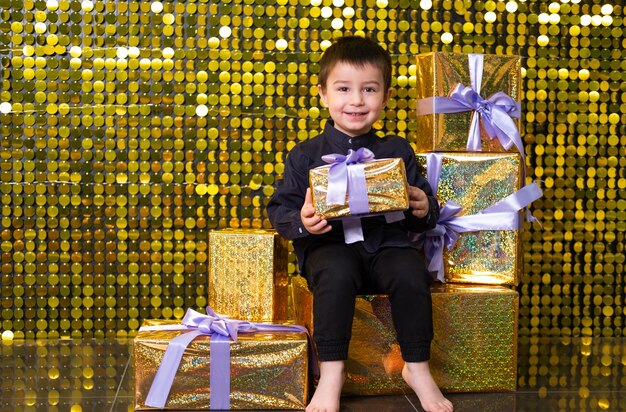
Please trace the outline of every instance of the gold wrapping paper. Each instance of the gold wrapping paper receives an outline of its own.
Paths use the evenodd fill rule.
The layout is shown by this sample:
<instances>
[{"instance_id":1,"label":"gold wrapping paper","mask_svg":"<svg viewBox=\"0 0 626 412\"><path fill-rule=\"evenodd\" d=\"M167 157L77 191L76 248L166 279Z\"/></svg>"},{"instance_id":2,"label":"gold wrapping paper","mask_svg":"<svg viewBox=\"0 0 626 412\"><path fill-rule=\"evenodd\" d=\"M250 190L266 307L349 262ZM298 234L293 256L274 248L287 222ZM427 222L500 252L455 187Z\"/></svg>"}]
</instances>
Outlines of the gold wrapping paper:
<instances>
[{"instance_id":1,"label":"gold wrapping paper","mask_svg":"<svg viewBox=\"0 0 626 412\"><path fill-rule=\"evenodd\" d=\"M209 232L209 252L208 303L216 312L236 319L265 322L287 320L287 297L288 280L287 276L288 246L286 241L273 230L241 229L223 229Z\"/></svg>"},{"instance_id":2,"label":"gold wrapping paper","mask_svg":"<svg viewBox=\"0 0 626 412\"><path fill-rule=\"evenodd\" d=\"M407 181L403 159L397 158L374 160L364 163L368 196L370 215L395 211L403 211L409 208ZM309 170L309 177L313 203L317 213L327 219L349 216L350 212L347 196L344 205L327 205L326 201L330 164Z\"/></svg>"},{"instance_id":3,"label":"gold wrapping paper","mask_svg":"<svg viewBox=\"0 0 626 412\"><path fill-rule=\"evenodd\" d=\"M456 85L460 83L467 87L471 87L468 59L468 54L441 52L434 52L417 55L416 70L417 85L416 98L419 99L437 96L447 97ZM417 152L440 151L465 151L473 113L468 111L459 113L418 115L416 119L417 123L417 128L422 134L415 144ZM504 92L516 101L521 101L521 58L517 56L504 56L484 54L484 65L480 95L485 99L498 92ZM497 138L491 140L481 126L481 139L483 151L488 152L505 152ZM519 129L520 119L514 119ZM514 145L511 150L516 150Z\"/></svg>"},{"instance_id":4,"label":"gold wrapping paper","mask_svg":"<svg viewBox=\"0 0 626 412\"><path fill-rule=\"evenodd\" d=\"M495 391L516 390L517 381L517 338L519 307L519 295L516 291L500 286L480 286L470 285L438 284L432 289L434 338L431 348L431 360L430 365L434 378L448 392Z\"/></svg>"},{"instance_id":5,"label":"gold wrapping paper","mask_svg":"<svg viewBox=\"0 0 626 412\"><path fill-rule=\"evenodd\" d=\"M473 392L510 391L516 389L517 369L517 325L519 301L517 292L501 286L477 286L471 285L437 284L432 287L434 335L431 350L430 368L434 378L444 392ZM390 303L385 295L357 296L351 340L346 368L347 379L342 393L346 395L374 395L412 393L401 377L403 363L392 322ZM305 325L313 335L313 299L304 279L297 277L292 280L292 291L297 324Z\"/></svg>"},{"instance_id":6,"label":"gold wrapping paper","mask_svg":"<svg viewBox=\"0 0 626 412\"><path fill-rule=\"evenodd\" d=\"M521 173L522 167L520 154L514 153L456 153L448 152L443 154L442 167L437 195L442 203L452 200L463 208L463 215L476 214L518 190L521 186ZM518 284L522 261L521 240L519 231L482 231L460 234L457 242L451 250L444 249L444 262L445 278L447 282L514 285ZM426 159L425 154L417 154L417 162L425 171Z\"/></svg>"},{"instance_id":7,"label":"gold wrapping paper","mask_svg":"<svg viewBox=\"0 0 626 412\"><path fill-rule=\"evenodd\" d=\"M304 409L308 400L308 345L306 333L257 333L255 334L239 334L237 343L231 341L230 382L231 388L230 399L231 409L237 410ZM165 408L167 410L210 410L210 336L203 335L195 339L186 349L172 386ZM145 406L145 400L168 344L171 339L178 335L182 331L145 331L139 330L135 338L133 347L135 367L135 409L153 409ZM178 321L156 320L145 320L143 326L174 324Z\"/></svg>"}]
</instances>

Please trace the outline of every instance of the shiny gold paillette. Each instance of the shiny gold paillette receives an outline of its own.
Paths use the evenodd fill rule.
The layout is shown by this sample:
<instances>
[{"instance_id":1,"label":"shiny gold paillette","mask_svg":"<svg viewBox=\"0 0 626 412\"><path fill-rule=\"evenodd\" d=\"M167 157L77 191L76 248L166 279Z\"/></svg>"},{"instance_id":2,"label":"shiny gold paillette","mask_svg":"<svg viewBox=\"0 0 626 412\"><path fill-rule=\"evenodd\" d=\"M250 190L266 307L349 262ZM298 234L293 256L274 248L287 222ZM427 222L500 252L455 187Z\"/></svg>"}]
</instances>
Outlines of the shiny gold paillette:
<instances>
[{"instance_id":1,"label":"shiny gold paillette","mask_svg":"<svg viewBox=\"0 0 626 412\"><path fill-rule=\"evenodd\" d=\"M418 55L416 61L416 76L417 80L416 97L418 101L418 108L420 99L432 97L447 97L457 84L461 84L467 87L471 87L470 73L468 54L441 52L433 52ZM440 151L465 151L473 112L466 112L417 115L416 120L416 128L419 132L416 144L417 152ZM521 101L521 60L519 56L505 56L486 54L483 57L484 64L480 94L485 99L498 92L503 92L516 101ZM490 139L483 128L481 132L482 149L486 152L505 152L497 138ZM515 119L519 130L519 119ZM516 150L514 146L511 150Z\"/></svg>"},{"instance_id":2,"label":"shiny gold paillette","mask_svg":"<svg viewBox=\"0 0 626 412\"><path fill-rule=\"evenodd\" d=\"M403 160L399 158L389 158L370 161L364 163L369 207L370 215L389 212L406 210L409 206L406 174ZM314 206L317 213L327 219L344 217L351 215L347 197L344 205L327 205L326 200L328 189L328 176L330 165L326 165L309 170L309 179Z\"/></svg>"},{"instance_id":3,"label":"shiny gold paillette","mask_svg":"<svg viewBox=\"0 0 626 412\"><path fill-rule=\"evenodd\" d=\"M306 333L280 333L239 334L237 342L230 342L230 408L236 410L304 409L308 400L308 345ZM202 335L191 342L185 351L171 388L165 410L210 410L210 336ZM170 340L179 335L182 331L147 331L139 329L134 341L135 383L135 409L153 409L145 405L145 400ZM177 321L147 320L142 326L177 324Z\"/></svg>"},{"instance_id":4,"label":"shiny gold paillette","mask_svg":"<svg viewBox=\"0 0 626 412\"><path fill-rule=\"evenodd\" d=\"M265 322L272 321L282 321L287 319L287 271L288 259L287 242L273 230L239 229L224 229L209 232L209 256L208 303L216 312L236 319Z\"/></svg>"},{"instance_id":5,"label":"shiny gold paillette","mask_svg":"<svg viewBox=\"0 0 626 412\"><path fill-rule=\"evenodd\" d=\"M437 196L442 203L453 201L463 208L462 215L477 214L518 190L521 186L521 176L522 166L520 154L514 153L461 153L447 152L442 154L442 165ZM493 231L461 233L454 247L450 250L444 249L444 259L445 281L450 282L486 284L501 284L514 285L518 284L522 261L520 233L514 230L502 231ZM417 159L418 164L425 168L426 160L425 154L418 154Z\"/></svg>"},{"instance_id":6,"label":"shiny gold paillette","mask_svg":"<svg viewBox=\"0 0 626 412\"><path fill-rule=\"evenodd\" d=\"M517 292L501 286L480 286L474 285L436 284L432 289L434 338L431 347L430 369L441 390L448 392L482 392L515 390L517 382L517 334L519 299ZM401 376L401 371L404 363L395 336L389 300L385 295L357 296L348 358L346 365L346 381L343 388L343 395L374 395L412 393ZM297 277L292 280L292 291L297 324L305 325L314 334L313 326L312 297L303 278Z\"/></svg>"}]
</instances>

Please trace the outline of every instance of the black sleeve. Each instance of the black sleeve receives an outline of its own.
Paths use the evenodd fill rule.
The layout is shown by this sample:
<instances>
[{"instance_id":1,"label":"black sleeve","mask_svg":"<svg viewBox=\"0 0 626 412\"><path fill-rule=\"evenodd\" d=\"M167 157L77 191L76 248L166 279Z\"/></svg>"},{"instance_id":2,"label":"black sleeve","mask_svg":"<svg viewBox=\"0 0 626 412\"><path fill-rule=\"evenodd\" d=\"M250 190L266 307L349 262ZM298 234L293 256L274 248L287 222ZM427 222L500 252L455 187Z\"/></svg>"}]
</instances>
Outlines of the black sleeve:
<instances>
[{"instance_id":1,"label":"black sleeve","mask_svg":"<svg viewBox=\"0 0 626 412\"><path fill-rule=\"evenodd\" d=\"M300 217L300 211L304 202L307 186L308 188L308 157L296 146L287 156L283 178L277 182L276 189L266 208L270 221L279 234L285 238L291 240L311 235L305 228Z\"/></svg>"}]
</instances>

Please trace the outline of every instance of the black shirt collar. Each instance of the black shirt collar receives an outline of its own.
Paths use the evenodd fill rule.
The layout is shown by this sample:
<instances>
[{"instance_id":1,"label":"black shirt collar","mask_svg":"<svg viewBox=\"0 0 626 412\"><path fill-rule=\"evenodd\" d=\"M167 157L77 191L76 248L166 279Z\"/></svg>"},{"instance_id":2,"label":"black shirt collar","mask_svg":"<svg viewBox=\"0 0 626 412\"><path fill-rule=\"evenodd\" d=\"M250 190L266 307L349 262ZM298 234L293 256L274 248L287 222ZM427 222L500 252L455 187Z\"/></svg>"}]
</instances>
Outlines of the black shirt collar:
<instances>
[{"instance_id":1,"label":"black shirt collar","mask_svg":"<svg viewBox=\"0 0 626 412\"><path fill-rule=\"evenodd\" d=\"M378 138L373 129L371 129L368 133L358 136L352 137L340 131L334 127L334 122L330 118L325 125L324 133L327 137L333 146L335 146L345 152L349 149L355 150L362 147L370 147Z\"/></svg>"}]
</instances>

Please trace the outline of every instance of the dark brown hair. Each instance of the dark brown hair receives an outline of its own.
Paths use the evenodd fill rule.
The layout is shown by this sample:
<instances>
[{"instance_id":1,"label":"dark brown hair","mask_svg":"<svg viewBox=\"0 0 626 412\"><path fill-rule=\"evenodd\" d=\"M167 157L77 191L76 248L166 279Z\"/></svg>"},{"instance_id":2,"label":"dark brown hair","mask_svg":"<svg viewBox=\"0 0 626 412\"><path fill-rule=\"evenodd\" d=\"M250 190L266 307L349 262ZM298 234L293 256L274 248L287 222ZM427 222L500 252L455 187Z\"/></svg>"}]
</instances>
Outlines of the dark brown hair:
<instances>
[{"instance_id":1,"label":"dark brown hair","mask_svg":"<svg viewBox=\"0 0 626 412\"><path fill-rule=\"evenodd\" d=\"M388 90L391 86L392 65L390 55L382 46L370 39L358 36L345 36L337 39L324 53L320 62L319 83L324 91L328 77L331 71L337 63L344 62L359 68L367 65L371 65L379 69L383 75L385 90Z\"/></svg>"}]
</instances>

